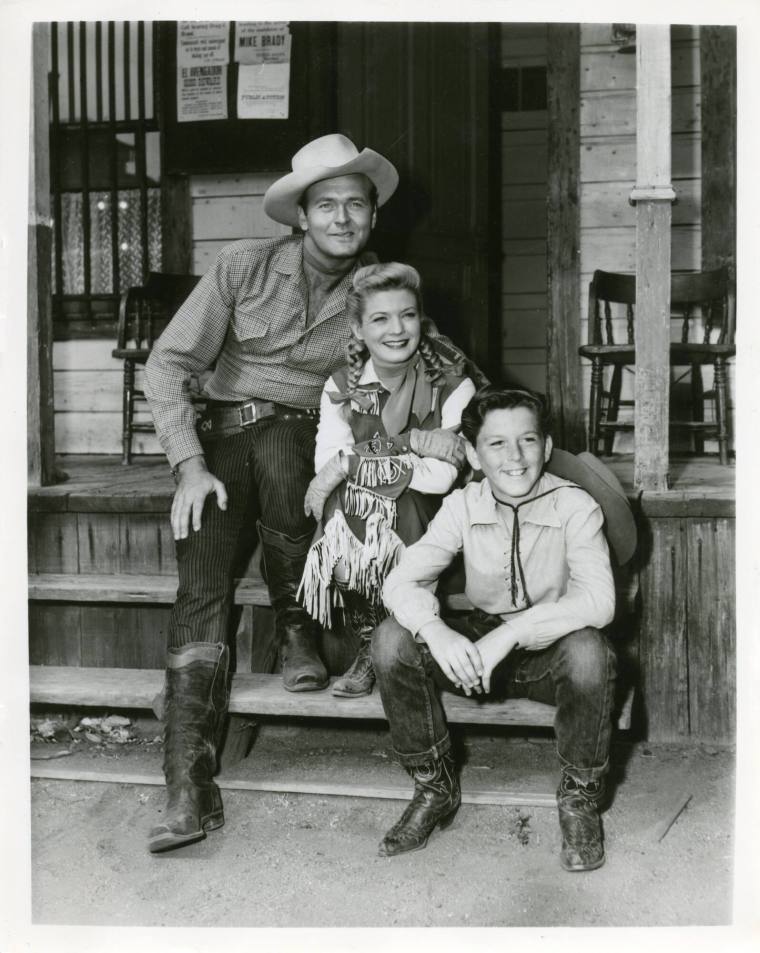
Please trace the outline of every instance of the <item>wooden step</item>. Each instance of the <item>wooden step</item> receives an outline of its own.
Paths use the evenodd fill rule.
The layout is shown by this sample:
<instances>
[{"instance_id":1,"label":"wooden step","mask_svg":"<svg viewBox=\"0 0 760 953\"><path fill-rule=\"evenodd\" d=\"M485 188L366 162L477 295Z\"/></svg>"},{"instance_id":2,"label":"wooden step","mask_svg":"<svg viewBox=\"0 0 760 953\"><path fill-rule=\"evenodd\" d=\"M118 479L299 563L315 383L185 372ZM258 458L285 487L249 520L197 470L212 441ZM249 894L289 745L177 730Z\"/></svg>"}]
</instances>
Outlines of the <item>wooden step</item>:
<instances>
[{"instance_id":1,"label":"wooden step","mask_svg":"<svg viewBox=\"0 0 760 953\"><path fill-rule=\"evenodd\" d=\"M87 668L48 666L30 666L30 699L31 703L83 707L150 709L153 699L163 686L164 670L143 669ZM239 673L234 675L229 710L234 714L303 717L385 719L378 691L356 699L334 697L330 691L289 693L283 687L280 675ZM496 701L462 697L444 692L442 698L449 722L462 724L550 726L554 723L555 707L525 699ZM630 727L632 693L627 699L618 721L620 728Z\"/></svg>"},{"instance_id":2,"label":"wooden step","mask_svg":"<svg viewBox=\"0 0 760 953\"><path fill-rule=\"evenodd\" d=\"M108 573L104 574L30 574L28 599L38 601L84 602L108 602L134 604L158 604L173 603L177 593L178 579L176 575L165 575L117 574ZM235 593L235 603L241 605L269 606L270 602L267 587L260 575L238 580Z\"/></svg>"},{"instance_id":3,"label":"wooden step","mask_svg":"<svg viewBox=\"0 0 760 953\"><path fill-rule=\"evenodd\" d=\"M174 602L178 585L177 575L137 574L64 574L43 573L28 575L28 599L36 601L143 604L169 604ZM270 600L267 587L260 575L254 575L238 580L235 591L235 603L239 605L270 606ZM472 607L469 601L462 593L446 596L445 602L448 607L455 610L466 610Z\"/></svg>"},{"instance_id":4,"label":"wooden step","mask_svg":"<svg viewBox=\"0 0 760 953\"><path fill-rule=\"evenodd\" d=\"M339 777L327 782L318 780L297 780L286 778L228 778L223 772L214 779L222 790L304 794L320 796L341 796L408 801L410 796L410 784L375 783L369 784L354 780L343 780ZM30 776L35 779L70 780L81 782L147 785L162 787L166 784L164 774L156 772L147 774L126 770L116 770L110 763L99 765L97 770L85 770L74 768L68 763L42 764L32 762ZM542 807L556 809L556 798L553 790L539 791L530 790L522 791L500 788L472 787L468 784L462 788L462 804L494 805L504 807Z\"/></svg>"}]
</instances>

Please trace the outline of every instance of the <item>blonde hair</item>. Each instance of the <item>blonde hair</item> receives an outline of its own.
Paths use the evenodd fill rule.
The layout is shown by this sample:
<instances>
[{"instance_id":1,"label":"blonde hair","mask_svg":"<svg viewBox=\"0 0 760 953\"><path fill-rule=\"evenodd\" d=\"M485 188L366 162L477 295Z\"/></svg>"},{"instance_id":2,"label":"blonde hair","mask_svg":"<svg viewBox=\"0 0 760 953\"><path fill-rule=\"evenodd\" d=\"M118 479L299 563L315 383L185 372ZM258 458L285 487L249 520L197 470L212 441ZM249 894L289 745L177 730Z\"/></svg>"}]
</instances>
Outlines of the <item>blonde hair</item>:
<instances>
[{"instance_id":1,"label":"blonde hair","mask_svg":"<svg viewBox=\"0 0 760 953\"><path fill-rule=\"evenodd\" d=\"M351 335L347 347L347 360L349 368L347 387L349 394L354 392L369 355L366 345L355 336L353 328L361 323L367 300L373 293L391 290L407 290L413 294L421 317L422 331L418 348L424 364L427 378L432 382L443 376L443 364L426 331L427 320L424 316L420 276L416 269L409 265L396 262L390 262L365 266L357 270L346 300L346 311L351 327Z\"/></svg>"}]
</instances>

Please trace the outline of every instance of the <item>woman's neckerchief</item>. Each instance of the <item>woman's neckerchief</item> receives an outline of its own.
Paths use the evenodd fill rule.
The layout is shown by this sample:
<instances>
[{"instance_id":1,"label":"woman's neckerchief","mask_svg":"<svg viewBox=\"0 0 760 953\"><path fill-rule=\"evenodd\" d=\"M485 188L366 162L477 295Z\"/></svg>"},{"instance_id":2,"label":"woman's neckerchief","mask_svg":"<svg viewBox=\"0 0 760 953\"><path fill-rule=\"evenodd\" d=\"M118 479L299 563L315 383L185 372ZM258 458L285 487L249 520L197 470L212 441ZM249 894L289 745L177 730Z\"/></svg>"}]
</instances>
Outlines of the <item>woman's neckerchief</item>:
<instances>
[{"instance_id":1,"label":"woman's neckerchief","mask_svg":"<svg viewBox=\"0 0 760 953\"><path fill-rule=\"evenodd\" d=\"M389 392L389 396L381 410L380 394L388 390L379 380L357 384L354 393L336 392L328 391L328 396L333 403L343 403L350 400L360 407L366 413L376 414L381 417L386 434L394 436L406 430L412 413L416 418L420 425L435 408L440 388L438 381L432 383L425 372L425 365L419 353L412 364L408 367L401 385L393 392Z\"/></svg>"}]
</instances>

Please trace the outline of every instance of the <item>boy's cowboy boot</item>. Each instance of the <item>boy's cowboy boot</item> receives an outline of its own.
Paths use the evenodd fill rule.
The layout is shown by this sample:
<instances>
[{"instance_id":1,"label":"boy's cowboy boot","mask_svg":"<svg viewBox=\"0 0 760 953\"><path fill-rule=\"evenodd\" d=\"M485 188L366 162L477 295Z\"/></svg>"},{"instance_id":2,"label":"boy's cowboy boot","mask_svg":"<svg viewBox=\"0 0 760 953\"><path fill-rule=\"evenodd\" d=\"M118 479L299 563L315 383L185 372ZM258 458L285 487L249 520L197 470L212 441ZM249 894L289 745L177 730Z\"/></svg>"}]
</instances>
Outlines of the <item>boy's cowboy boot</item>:
<instances>
[{"instance_id":1,"label":"boy's cowboy boot","mask_svg":"<svg viewBox=\"0 0 760 953\"><path fill-rule=\"evenodd\" d=\"M379 847L380 856L390 856L424 848L430 835L437 825L442 829L451 823L461 802L461 793L452 757L447 753L441 758L407 770L415 782L414 795L398 822L388 831Z\"/></svg>"},{"instance_id":2,"label":"boy's cowboy boot","mask_svg":"<svg viewBox=\"0 0 760 953\"><path fill-rule=\"evenodd\" d=\"M336 586L341 593L344 604L344 621L347 637L360 641L358 652L348 671L333 683L332 694L341 697L356 697L370 694L375 682L375 675L371 657L371 640L373 631L386 615L383 608L370 602L362 593L336 582Z\"/></svg>"},{"instance_id":3,"label":"boy's cowboy boot","mask_svg":"<svg viewBox=\"0 0 760 953\"><path fill-rule=\"evenodd\" d=\"M556 794L562 835L562 845L560 861L564 869L571 872L593 870L602 866L605 860L602 829L599 808L604 795L604 787L603 780L592 781L584 785L577 781L564 771Z\"/></svg>"},{"instance_id":4,"label":"boy's cowboy boot","mask_svg":"<svg viewBox=\"0 0 760 953\"><path fill-rule=\"evenodd\" d=\"M295 539L270 529L259 522L258 529L262 547L263 569L275 615L275 625L282 665L283 686L292 692L320 690L326 688L329 681L328 673L318 653L319 626L298 602L296 597L312 537L311 533Z\"/></svg>"},{"instance_id":5,"label":"boy's cowboy boot","mask_svg":"<svg viewBox=\"0 0 760 953\"><path fill-rule=\"evenodd\" d=\"M149 832L149 850L155 854L205 838L207 831L221 827L224 822L222 802L219 790L212 778L216 768L216 755L223 731L228 699L229 649L220 643L195 643L168 649L164 711L164 769L168 798L164 821Z\"/></svg>"}]
</instances>

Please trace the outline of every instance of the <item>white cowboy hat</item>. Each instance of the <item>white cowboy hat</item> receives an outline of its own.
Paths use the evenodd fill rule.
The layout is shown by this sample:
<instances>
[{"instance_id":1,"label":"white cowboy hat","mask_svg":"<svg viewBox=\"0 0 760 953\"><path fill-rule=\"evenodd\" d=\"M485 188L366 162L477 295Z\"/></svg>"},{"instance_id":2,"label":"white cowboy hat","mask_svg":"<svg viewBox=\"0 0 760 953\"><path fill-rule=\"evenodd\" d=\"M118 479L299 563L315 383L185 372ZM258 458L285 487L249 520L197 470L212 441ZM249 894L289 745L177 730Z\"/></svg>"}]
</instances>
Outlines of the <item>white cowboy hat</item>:
<instances>
[{"instance_id":1,"label":"white cowboy hat","mask_svg":"<svg viewBox=\"0 0 760 953\"><path fill-rule=\"evenodd\" d=\"M332 177L361 173L367 176L376 187L378 195L378 206L382 206L393 194L398 184L399 176L394 166L380 154L368 148L359 151L349 139L339 134L329 134L307 143L292 158L292 172L275 181L266 192L264 198L264 209L269 217L283 224L299 227L298 204L305 190L315 182Z\"/></svg>"}]
</instances>

